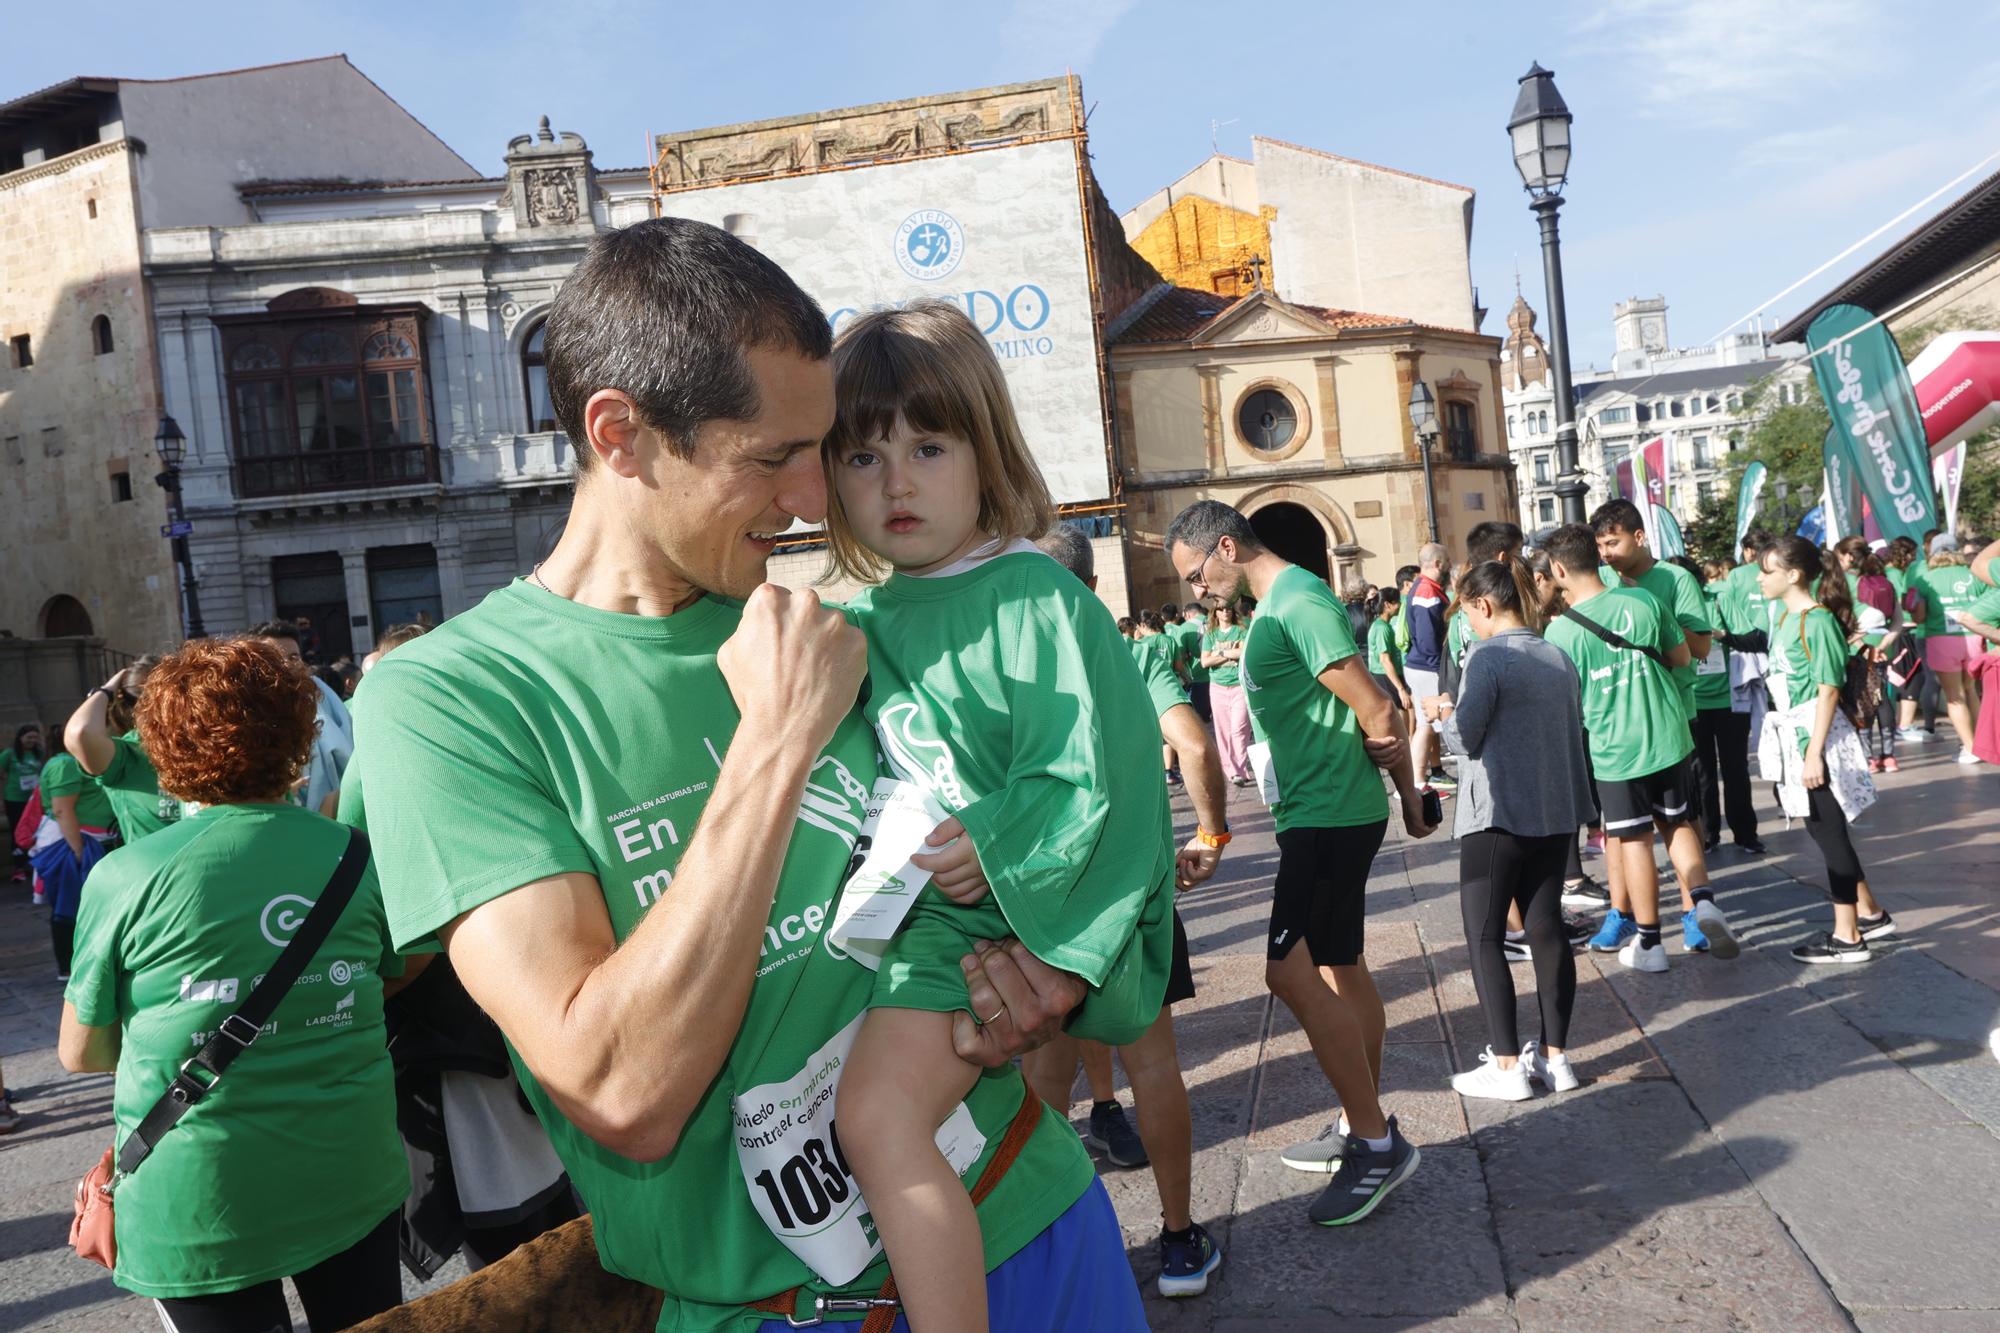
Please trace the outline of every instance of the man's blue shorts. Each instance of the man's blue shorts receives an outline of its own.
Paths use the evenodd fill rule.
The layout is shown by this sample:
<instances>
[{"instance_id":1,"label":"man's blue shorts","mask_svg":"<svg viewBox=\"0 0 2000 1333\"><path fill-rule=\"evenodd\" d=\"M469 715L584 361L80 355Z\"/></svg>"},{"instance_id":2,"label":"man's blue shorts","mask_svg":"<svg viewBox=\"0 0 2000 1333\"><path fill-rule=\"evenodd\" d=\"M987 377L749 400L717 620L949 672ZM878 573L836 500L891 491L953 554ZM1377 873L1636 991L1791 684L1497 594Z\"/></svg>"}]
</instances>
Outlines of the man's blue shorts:
<instances>
[{"instance_id":1,"label":"man's blue shorts","mask_svg":"<svg viewBox=\"0 0 2000 1333\"><path fill-rule=\"evenodd\" d=\"M1146 1333L1148 1328L1136 1281L1125 1252L1119 1221L1101 1181L1094 1181L1080 1199L1033 1241L987 1276L990 1333ZM781 1318L760 1324L760 1333L792 1333ZM893 1333L911 1333L907 1319L898 1315ZM829 1324L827 1329L854 1328L857 1324Z\"/></svg>"}]
</instances>

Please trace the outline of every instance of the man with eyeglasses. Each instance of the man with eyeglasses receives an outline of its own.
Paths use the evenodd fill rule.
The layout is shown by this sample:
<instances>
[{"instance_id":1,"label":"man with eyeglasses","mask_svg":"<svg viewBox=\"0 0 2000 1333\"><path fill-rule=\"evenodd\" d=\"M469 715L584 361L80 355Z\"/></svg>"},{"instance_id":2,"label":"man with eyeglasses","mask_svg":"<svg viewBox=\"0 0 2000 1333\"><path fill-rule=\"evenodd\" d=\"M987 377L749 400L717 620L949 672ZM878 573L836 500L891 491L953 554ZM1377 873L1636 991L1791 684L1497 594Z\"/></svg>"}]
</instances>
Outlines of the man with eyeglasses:
<instances>
[{"instance_id":1,"label":"man with eyeglasses","mask_svg":"<svg viewBox=\"0 0 2000 1333\"><path fill-rule=\"evenodd\" d=\"M1311 1221L1328 1227L1362 1221L1416 1169L1421 1156L1381 1108L1378 1096L1385 1025L1383 1004L1363 958L1365 890L1369 867L1386 834L1389 806L1378 769L1388 772L1400 799L1405 830L1414 838L1431 833L1396 709L1370 676L1342 604L1324 582L1266 549L1242 514L1220 501L1203 500L1183 510L1166 532L1166 553L1179 575L1211 604L1250 594L1259 604L1242 652L1240 682L1248 698L1254 735L1252 768L1275 817L1279 858L1267 946L1266 985L1297 1017L1343 1109L1339 1121L1314 1141L1283 1154L1287 1164L1334 1177L1309 1210Z\"/></svg>"}]
</instances>

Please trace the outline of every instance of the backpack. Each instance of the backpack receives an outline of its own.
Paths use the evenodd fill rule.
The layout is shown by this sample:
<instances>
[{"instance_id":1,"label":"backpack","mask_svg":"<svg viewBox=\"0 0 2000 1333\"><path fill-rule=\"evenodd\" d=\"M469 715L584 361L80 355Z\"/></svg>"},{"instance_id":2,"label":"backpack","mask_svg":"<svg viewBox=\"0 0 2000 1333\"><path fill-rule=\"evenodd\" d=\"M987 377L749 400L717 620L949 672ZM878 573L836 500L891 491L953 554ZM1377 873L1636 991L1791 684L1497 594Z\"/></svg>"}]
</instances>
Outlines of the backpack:
<instances>
[{"instance_id":1,"label":"backpack","mask_svg":"<svg viewBox=\"0 0 2000 1333\"><path fill-rule=\"evenodd\" d=\"M1864 656L1850 654L1846 664L1846 675L1840 690L1839 707L1858 731L1865 730L1878 711L1883 699L1883 677ZM1805 635L1805 614L1800 619L1800 645L1810 663L1812 657L1811 650Z\"/></svg>"}]
</instances>

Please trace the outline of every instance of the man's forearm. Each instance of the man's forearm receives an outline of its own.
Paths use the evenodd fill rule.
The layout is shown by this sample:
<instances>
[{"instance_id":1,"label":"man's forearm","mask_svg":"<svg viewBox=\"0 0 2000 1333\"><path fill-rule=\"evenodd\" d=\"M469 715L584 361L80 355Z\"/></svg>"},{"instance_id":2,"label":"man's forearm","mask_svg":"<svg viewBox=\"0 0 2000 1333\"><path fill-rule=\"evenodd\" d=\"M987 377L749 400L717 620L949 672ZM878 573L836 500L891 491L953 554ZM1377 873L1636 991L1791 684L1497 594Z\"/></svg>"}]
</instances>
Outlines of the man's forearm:
<instances>
[{"instance_id":1,"label":"man's forearm","mask_svg":"<svg viewBox=\"0 0 2000 1333\"><path fill-rule=\"evenodd\" d=\"M1218 752L1199 716L1190 704L1179 704L1169 709L1160 719L1163 736L1181 758L1183 778L1200 827L1211 832L1221 832L1227 825L1226 799Z\"/></svg>"},{"instance_id":2,"label":"man's forearm","mask_svg":"<svg viewBox=\"0 0 2000 1333\"><path fill-rule=\"evenodd\" d=\"M72 714L65 726L64 737L69 749L85 772L93 776L101 774L108 768L116 752L108 727L108 697L101 688L92 691Z\"/></svg>"}]
</instances>

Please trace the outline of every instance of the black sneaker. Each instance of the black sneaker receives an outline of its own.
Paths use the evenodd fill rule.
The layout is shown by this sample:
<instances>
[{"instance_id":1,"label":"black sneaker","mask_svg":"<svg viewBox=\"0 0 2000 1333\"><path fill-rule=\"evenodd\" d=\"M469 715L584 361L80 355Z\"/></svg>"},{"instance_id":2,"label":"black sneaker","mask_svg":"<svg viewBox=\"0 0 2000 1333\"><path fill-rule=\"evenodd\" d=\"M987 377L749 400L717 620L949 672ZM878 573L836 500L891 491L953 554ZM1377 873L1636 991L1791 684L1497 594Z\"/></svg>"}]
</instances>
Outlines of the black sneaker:
<instances>
[{"instance_id":1,"label":"black sneaker","mask_svg":"<svg viewBox=\"0 0 2000 1333\"><path fill-rule=\"evenodd\" d=\"M1560 902L1565 906L1601 910L1609 906L1611 901L1609 891L1587 874L1576 881L1564 883Z\"/></svg>"},{"instance_id":2,"label":"black sneaker","mask_svg":"<svg viewBox=\"0 0 2000 1333\"><path fill-rule=\"evenodd\" d=\"M1721 840L1719 836L1714 836L1704 840L1702 847L1705 856L1711 856L1721 847Z\"/></svg>"},{"instance_id":3,"label":"black sneaker","mask_svg":"<svg viewBox=\"0 0 2000 1333\"><path fill-rule=\"evenodd\" d=\"M1595 934L1597 926L1594 920L1579 913L1565 909L1561 913L1562 928L1567 942L1573 945L1581 944Z\"/></svg>"},{"instance_id":4,"label":"black sneaker","mask_svg":"<svg viewBox=\"0 0 2000 1333\"><path fill-rule=\"evenodd\" d=\"M1520 939L1502 938L1501 949L1504 958L1511 963L1527 962L1532 960L1531 949L1525 937Z\"/></svg>"},{"instance_id":5,"label":"black sneaker","mask_svg":"<svg viewBox=\"0 0 2000 1333\"><path fill-rule=\"evenodd\" d=\"M1327 1227L1358 1223L1370 1215L1389 1193L1412 1175L1420 1163L1419 1149L1402 1136L1394 1116L1388 1119L1391 1143L1387 1151L1375 1152L1358 1136L1349 1136L1341 1163L1331 1182L1310 1207L1309 1216L1314 1223Z\"/></svg>"},{"instance_id":6,"label":"black sneaker","mask_svg":"<svg viewBox=\"0 0 2000 1333\"><path fill-rule=\"evenodd\" d=\"M1864 942L1889 937L1895 933L1896 927L1891 915L1885 910L1881 915L1873 918L1857 917L1857 923L1860 937Z\"/></svg>"},{"instance_id":7,"label":"black sneaker","mask_svg":"<svg viewBox=\"0 0 2000 1333\"><path fill-rule=\"evenodd\" d=\"M1138 1135L1129 1122L1121 1103L1114 1101L1094 1103L1091 1110L1088 1131L1081 1137L1085 1146L1102 1154L1111 1165L1121 1168L1133 1168L1148 1165L1148 1155Z\"/></svg>"},{"instance_id":8,"label":"black sneaker","mask_svg":"<svg viewBox=\"0 0 2000 1333\"><path fill-rule=\"evenodd\" d=\"M1161 1270L1157 1282L1159 1295L1170 1298L1183 1298L1201 1295L1207 1291L1210 1277L1222 1264L1223 1254L1200 1223L1191 1223L1192 1239L1187 1241L1169 1239L1164 1233L1160 1239Z\"/></svg>"},{"instance_id":9,"label":"black sneaker","mask_svg":"<svg viewBox=\"0 0 2000 1333\"><path fill-rule=\"evenodd\" d=\"M1862 964L1872 960L1872 953L1865 939L1850 943L1839 940L1829 931L1808 940L1793 948L1790 954L1795 961L1806 964Z\"/></svg>"},{"instance_id":10,"label":"black sneaker","mask_svg":"<svg viewBox=\"0 0 2000 1333\"><path fill-rule=\"evenodd\" d=\"M1765 844L1759 839L1753 837L1736 840L1735 846L1742 854L1757 856L1766 855L1768 850Z\"/></svg>"}]
</instances>

